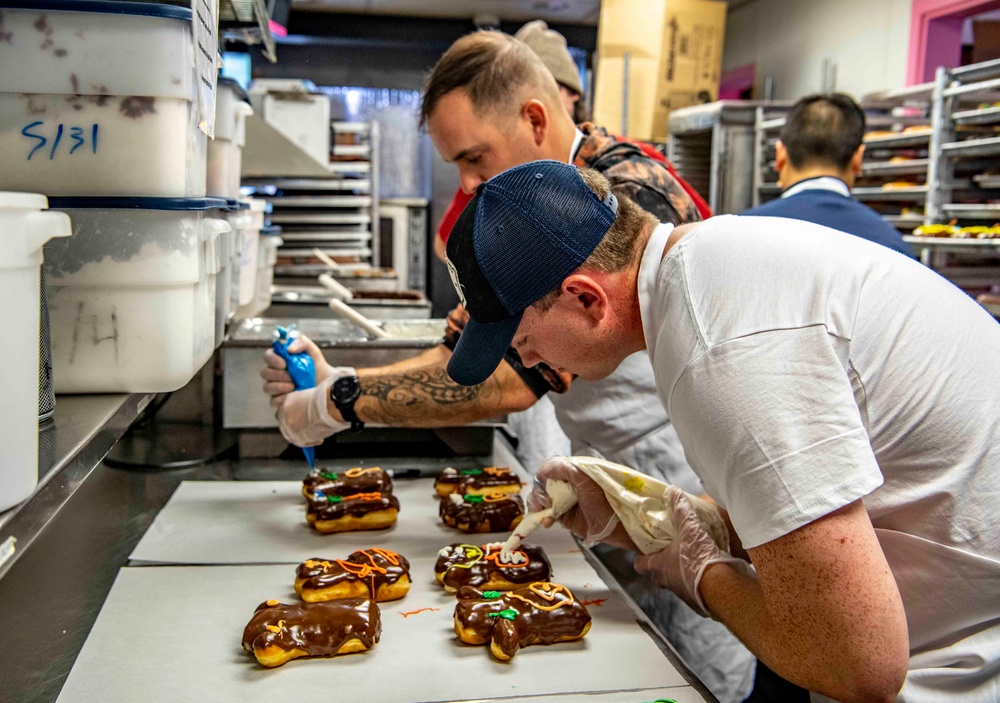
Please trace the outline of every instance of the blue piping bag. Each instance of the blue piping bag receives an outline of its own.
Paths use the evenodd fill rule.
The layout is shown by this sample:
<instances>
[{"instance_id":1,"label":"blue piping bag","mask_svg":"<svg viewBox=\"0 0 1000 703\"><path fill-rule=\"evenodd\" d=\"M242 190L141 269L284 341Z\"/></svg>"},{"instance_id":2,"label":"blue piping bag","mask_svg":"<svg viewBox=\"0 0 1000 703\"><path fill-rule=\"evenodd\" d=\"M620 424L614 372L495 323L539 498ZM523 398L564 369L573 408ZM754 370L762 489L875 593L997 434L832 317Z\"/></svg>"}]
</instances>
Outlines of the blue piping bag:
<instances>
[{"instance_id":1,"label":"blue piping bag","mask_svg":"<svg viewBox=\"0 0 1000 703\"><path fill-rule=\"evenodd\" d=\"M275 353L286 361L287 369L297 391L316 387L316 377L314 360L305 352L290 353L287 346L298 336L294 330L278 326L275 331L272 347ZM301 447L310 468L315 468L315 447Z\"/></svg>"}]
</instances>

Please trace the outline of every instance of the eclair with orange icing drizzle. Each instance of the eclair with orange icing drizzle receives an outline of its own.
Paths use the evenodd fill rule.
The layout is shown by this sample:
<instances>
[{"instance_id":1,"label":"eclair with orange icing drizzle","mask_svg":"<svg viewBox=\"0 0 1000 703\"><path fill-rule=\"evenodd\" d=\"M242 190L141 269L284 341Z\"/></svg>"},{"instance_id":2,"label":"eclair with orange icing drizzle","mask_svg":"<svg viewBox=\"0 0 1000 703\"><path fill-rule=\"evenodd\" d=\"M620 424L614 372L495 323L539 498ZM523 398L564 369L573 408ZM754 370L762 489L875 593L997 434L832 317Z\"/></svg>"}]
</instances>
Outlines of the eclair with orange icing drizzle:
<instances>
[{"instance_id":1,"label":"eclair with orange icing drizzle","mask_svg":"<svg viewBox=\"0 0 1000 703\"><path fill-rule=\"evenodd\" d=\"M391 494L393 490L393 484L392 479L386 471L379 467L372 467L368 468L356 467L344 471L340 471L328 468L318 468L310 472L303 481L302 493L307 499L311 499L317 490L327 495L344 496L361 493L378 492L384 494Z\"/></svg>"},{"instance_id":2,"label":"eclair with orange icing drizzle","mask_svg":"<svg viewBox=\"0 0 1000 703\"><path fill-rule=\"evenodd\" d=\"M435 567L436 580L448 591L453 593L463 586L472 586L481 590L507 591L538 581L548 581L552 575L551 565L543 549L538 546L522 544L505 559L501 559L502 542L493 542L480 545L455 543L440 549Z\"/></svg>"},{"instance_id":3,"label":"eclair with orange icing drizzle","mask_svg":"<svg viewBox=\"0 0 1000 703\"><path fill-rule=\"evenodd\" d=\"M522 486L520 480L512 470L506 467L487 467L480 469L456 469L448 466L439 474L435 482L435 490L438 496L443 498L454 493L461 495L483 495L487 493L498 493L511 494L520 493Z\"/></svg>"},{"instance_id":4,"label":"eclair with orange icing drizzle","mask_svg":"<svg viewBox=\"0 0 1000 703\"><path fill-rule=\"evenodd\" d=\"M318 602L342 598L365 597L381 602L400 599L406 595L411 585L408 560L396 552L379 548L370 548L353 552L345 559L328 560L317 558L306 560L296 569L295 590L305 602Z\"/></svg>"},{"instance_id":5,"label":"eclair with orange icing drizzle","mask_svg":"<svg viewBox=\"0 0 1000 703\"><path fill-rule=\"evenodd\" d=\"M494 492L481 495L468 495L451 494L440 501L439 513L444 523L463 532L472 533L509 532L519 524L524 514L524 504L520 495Z\"/></svg>"},{"instance_id":6,"label":"eclair with orange icing drizzle","mask_svg":"<svg viewBox=\"0 0 1000 703\"><path fill-rule=\"evenodd\" d=\"M392 526L396 521L399 510L399 501L394 495L376 491L339 496L329 495L318 489L308 502L306 516L307 522L315 529L323 534L348 531L382 529Z\"/></svg>"},{"instance_id":7,"label":"eclair with orange icing drizzle","mask_svg":"<svg viewBox=\"0 0 1000 703\"><path fill-rule=\"evenodd\" d=\"M243 632L242 647L255 656L259 663L269 668L278 667L293 659L301 657L328 657L366 651L379 641L381 630L380 612L376 602L367 598L351 598L314 603L283 604L276 600L269 600L259 605Z\"/></svg>"},{"instance_id":8,"label":"eclair with orange icing drizzle","mask_svg":"<svg viewBox=\"0 0 1000 703\"><path fill-rule=\"evenodd\" d=\"M578 640L585 636L591 627L591 618L585 606L577 600L567 586L545 581L533 583L509 592L483 591L467 586L459 588L454 620L455 631L460 640L469 644L480 645L489 643L492 654L498 659L507 661L522 647L539 644L551 644Z\"/></svg>"}]
</instances>

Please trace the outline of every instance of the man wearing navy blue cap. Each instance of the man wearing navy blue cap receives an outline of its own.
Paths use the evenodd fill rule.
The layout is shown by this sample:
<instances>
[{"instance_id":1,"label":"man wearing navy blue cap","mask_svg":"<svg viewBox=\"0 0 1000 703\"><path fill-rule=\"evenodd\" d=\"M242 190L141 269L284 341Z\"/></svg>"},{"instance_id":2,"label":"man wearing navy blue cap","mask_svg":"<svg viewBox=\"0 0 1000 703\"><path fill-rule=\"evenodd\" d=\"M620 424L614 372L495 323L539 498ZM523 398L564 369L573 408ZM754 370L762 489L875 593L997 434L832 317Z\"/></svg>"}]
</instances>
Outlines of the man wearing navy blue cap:
<instances>
[{"instance_id":1,"label":"man wearing navy blue cap","mask_svg":"<svg viewBox=\"0 0 1000 703\"><path fill-rule=\"evenodd\" d=\"M935 702L993 700L1000 689L1000 533L992 526L1000 506L1000 381L991 364L1000 345L1000 326L970 298L931 270L886 248L830 228L786 218L725 216L690 225L661 224L623 196L608 199L609 184L596 172L545 160L511 168L481 185L452 232L446 251L471 318L447 368L457 383L477 383L490 374L510 343L528 366L542 362L591 380L605 377L633 352L647 350L661 401L675 424L689 462L730 527L732 554L718 548L681 492L668 505L676 538L666 550L637 557L635 564L702 614L723 622L775 673L813 692L813 700ZM560 520L587 539L592 518L612 511L600 489L579 490L591 480L569 462L546 463L528 504L535 511L550 503L543 486L550 479L570 480L581 502Z\"/></svg>"}]
</instances>

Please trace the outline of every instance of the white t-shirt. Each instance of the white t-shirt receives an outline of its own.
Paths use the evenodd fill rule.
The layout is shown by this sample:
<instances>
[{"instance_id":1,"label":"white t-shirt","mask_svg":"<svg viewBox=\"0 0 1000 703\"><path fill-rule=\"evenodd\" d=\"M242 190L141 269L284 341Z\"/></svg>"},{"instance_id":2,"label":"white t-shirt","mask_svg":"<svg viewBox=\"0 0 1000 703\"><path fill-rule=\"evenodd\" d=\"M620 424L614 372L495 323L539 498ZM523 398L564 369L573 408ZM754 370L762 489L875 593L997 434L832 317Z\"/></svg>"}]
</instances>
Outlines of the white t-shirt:
<instances>
[{"instance_id":1,"label":"white t-shirt","mask_svg":"<svg viewBox=\"0 0 1000 703\"><path fill-rule=\"evenodd\" d=\"M726 507L746 548L769 542L862 497L902 596L908 624L911 659L901 702L1000 701L1000 397L1000 325L964 293L932 271L894 251L839 231L792 219L724 216L699 224L660 260L671 226L657 227L644 255L639 276L639 299L645 337L660 396L683 444L689 462L710 495Z\"/></svg>"}]
</instances>

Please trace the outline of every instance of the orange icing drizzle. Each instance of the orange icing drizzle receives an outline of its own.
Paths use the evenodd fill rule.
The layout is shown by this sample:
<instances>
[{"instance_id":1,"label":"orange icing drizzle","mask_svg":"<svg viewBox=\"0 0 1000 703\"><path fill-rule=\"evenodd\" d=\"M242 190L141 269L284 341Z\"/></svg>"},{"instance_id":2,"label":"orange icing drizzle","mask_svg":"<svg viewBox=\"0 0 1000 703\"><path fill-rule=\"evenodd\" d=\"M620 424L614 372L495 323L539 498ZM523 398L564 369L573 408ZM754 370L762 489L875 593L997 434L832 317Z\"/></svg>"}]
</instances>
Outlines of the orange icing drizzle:
<instances>
[{"instance_id":1,"label":"orange icing drizzle","mask_svg":"<svg viewBox=\"0 0 1000 703\"><path fill-rule=\"evenodd\" d=\"M313 568L318 565L323 566L325 570L332 566L331 562L325 560L323 561L317 561L310 559L302 564L307 568Z\"/></svg>"},{"instance_id":2,"label":"orange icing drizzle","mask_svg":"<svg viewBox=\"0 0 1000 703\"><path fill-rule=\"evenodd\" d=\"M376 592L375 579L375 573L387 574L387 570L375 563L373 554L379 554L395 567L399 565L399 554L379 548L374 548L370 550L359 550L359 553L364 554L368 559L370 563L364 564L342 560L336 560L336 564L341 567L344 571L353 575L360 580L371 576L371 593L373 598Z\"/></svg>"},{"instance_id":3,"label":"orange icing drizzle","mask_svg":"<svg viewBox=\"0 0 1000 703\"><path fill-rule=\"evenodd\" d=\"M361 493L342 497L343 501L353 500L374 501L382 500L382 494L379 492L371 492L367 493Z\"/></svg>"},{"instance_id":4,"label":"orange icing drizzle","mask_svg":"<svg viewBox=\"0 0 1000 703\"><path fill-rule=\"evenodd\" d=\"M400 610L400 614L405 618L411 615L419 614L426 611L435 612L440 611L440 608L431 607L427 607L412 611L404 612Z\"/></svg>"},{"instance_id":5,"label":"orange icing drizzle","mask_svg":"<svg viewBox=\"0 0 1000 703\"><path fill-rule=\"evenodd\" d=\"M527 553L521 550L516 550L512 553L515 553L523 555L525 559L523 563L502 563L498 560L502 549L498 548L495 552L487 548L487 552L484 558L489 561L493 561L498 568L519 568L528 566L530 563L530 558Z\"/></svg>"},{"instance_id":6,"label":"orange icing drizzle","mask_svg":"<svg viewBox=\"0 0 1000 703\"><path fill-rule=\"evenodd\" d=\"M483 472L492 476L497 477L505 476L511 473L510 468L496 467L488 467L483 469Z\"/></svg>"},{"instance_id":7,"label":"orange icing drizzle","mask_svg":"<svg viewBox=\"0 0 1000 703\"><path fill-rule=\"evenodd\" d=\"M275 599L268 599L265 604L269 607L272 607L277 605L281 602L280 601Z\"/></svg>"},{"instance_id":8,"label":"orange icing drizzle","mask_svg":"<svg viewBox=\"0 0 1000 703\"><path fill-rule=\"evenodd\" d=\"M366 473L376 472L380 472L382 470L380 468L376 467L364 469L364 468L357 467L348 470L344 472L343 476L350 478L356 478Z\"/></svg>"},{"instance_id":9,"label":"orange icing drizzle","mask_svg":"<svg viewBox=\"0 0 1000 703\"><path fill-rule=\"evenodd\" d=\"M598 598L596 599L584 601L580 603L585 606L597 606L599 607L608 599L604 598Z\"/></svg>"},{"instance_id":10,"label":"orange icing drizzle","mask_svg":"<svg viewBox=\"0 0 1000 703\"><path fill-rule=\"evenodd\" d=\"M528 589L533 593L542 599L551 603L560 594L564 595L566 599L555 603L554 605L545 605L536 603L522 596L513 592L506 593L508 596L519 599L540 610L547 611L552 611L562 606L574 603L574 596L565 586L549 582L536 582L529 585Z\"/></svg>"},{"instance_id":11,"label":"orange icing drizzle","mask_svg":"<svg viewBox=\"0 0 1000 703\"><path fill-rule=\"evenodd\" d=\"M280 633L284 626L286 621L283 619L278 621L277 625L270 625L266 626L266 629L273 633Z\"/></svg>"},{"instance_id":12,"label":"orange icing drizzle","mask_svg":"<svg viewBox=\"0 0 1000 703\"><path fill-rule=\"evenodd\" d=\"M484 494L484 502L491 503L496 502L500 502L509 498L509 497L506 493L498 492L490 492Z\"/></svg>"}]
</instances>

